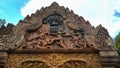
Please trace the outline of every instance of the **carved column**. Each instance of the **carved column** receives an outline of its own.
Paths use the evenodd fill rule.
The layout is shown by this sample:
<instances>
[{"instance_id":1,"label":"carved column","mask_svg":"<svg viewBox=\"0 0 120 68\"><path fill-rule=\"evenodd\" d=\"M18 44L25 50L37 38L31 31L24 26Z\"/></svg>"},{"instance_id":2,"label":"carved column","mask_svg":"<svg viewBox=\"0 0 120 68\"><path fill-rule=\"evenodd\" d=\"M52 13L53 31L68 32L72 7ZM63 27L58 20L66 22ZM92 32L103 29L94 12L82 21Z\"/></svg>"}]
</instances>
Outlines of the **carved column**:
<instances>
[{"instance_id":1,"label":"carved column","mask_svg":"<svg viewBox=\"0 0 120 68\"><path fill-rule=\"evenodd\" d=\"M7 60L8 55L7 52L0 52L0 68L6 68Z\"/></svg>"},{"instance_id":2,"label":"carved column","mask_svg":"<svg viewBox=\"0 0 120 68\"><path fill-rule=\"evenodd\" d=\"M117 64L118 60L118 55L117 51L112 50L110 51L103 51L99 52L102 66L102 68L115 68Z\"/></svg>"}]
</instances>

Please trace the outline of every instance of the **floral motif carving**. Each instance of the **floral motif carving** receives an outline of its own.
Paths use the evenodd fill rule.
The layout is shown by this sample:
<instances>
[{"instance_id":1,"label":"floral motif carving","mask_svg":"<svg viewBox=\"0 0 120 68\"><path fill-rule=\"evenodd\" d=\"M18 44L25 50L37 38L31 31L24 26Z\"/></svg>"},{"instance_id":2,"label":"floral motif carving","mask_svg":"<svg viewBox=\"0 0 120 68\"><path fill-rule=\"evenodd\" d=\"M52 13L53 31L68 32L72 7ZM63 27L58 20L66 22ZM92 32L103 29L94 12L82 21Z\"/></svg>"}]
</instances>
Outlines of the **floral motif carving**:
<instances>
[{"instance_id":1,"label":"floral motif carving","mask_svg":"<svg viewBox=\"0 0 120 68\"><path fill-rule=\"evenodd\" d=\"M79 61L68 61L63 64L64 65L59 66L59 68L86 68L86 66L85 62Z\"/></svg>"},{"instance_id":2,"label":"floral motif carving","mask_svg":"<svg viewBox=\"0 0 120 68\"><path fill-rule=\"evenodd\" d=\"M18 68L22 65L21 64L24 66L28 65L29 64L33 65L33 67L36 63L37 64L36 66L40 65L42 63L44 67L43 68L47 67L45 68L80 68L78 67L87 68L101 68L100 59L98 58L98 54L94 53L88 54L71 54L55 53L48 53L46 54L10 54L8 58L8 62L6 63L8 63L7 68Z\"/></svg>"},{"instance_id":3,"label":"floral motif carving","mask_svg":"<svg viewBox=\"0 0 120 68\"><path fill-rule=\"evenodd\" d=\"M21 63L20 67L17 68L51 68L44 63L45 62L35 61L27 61L22 63Z\"/></svg>"}]
</instances>

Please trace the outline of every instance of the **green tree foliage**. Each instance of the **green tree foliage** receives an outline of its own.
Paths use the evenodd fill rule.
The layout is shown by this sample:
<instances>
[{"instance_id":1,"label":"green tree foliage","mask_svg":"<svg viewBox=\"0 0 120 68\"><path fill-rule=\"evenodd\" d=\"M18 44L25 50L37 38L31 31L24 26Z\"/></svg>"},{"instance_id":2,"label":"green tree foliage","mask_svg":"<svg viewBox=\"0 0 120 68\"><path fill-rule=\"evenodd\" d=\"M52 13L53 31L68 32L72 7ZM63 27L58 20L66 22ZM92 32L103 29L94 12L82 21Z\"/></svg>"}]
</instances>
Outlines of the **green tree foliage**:
<instances>
[{"instance_id":1,"label":"green tree foliage","mask_svg":"<svg viewBox=\"0 0 120 68\"><path fill-rule=\"evenodd\" d=\"M116 37L115 40L116 46L118 50L118 54L120 55L120 31L119 33Z\"/></svg>"},{"instance_id":2,"label":"green tree foliage","mask_svg":"<svg viewBox=\"0 0 120 68\"><path fill-rule=\"evenodd\" d=\"M6 20L4 19L0 19L0 27L6 23Z\"/></svg>"}]
</instances>

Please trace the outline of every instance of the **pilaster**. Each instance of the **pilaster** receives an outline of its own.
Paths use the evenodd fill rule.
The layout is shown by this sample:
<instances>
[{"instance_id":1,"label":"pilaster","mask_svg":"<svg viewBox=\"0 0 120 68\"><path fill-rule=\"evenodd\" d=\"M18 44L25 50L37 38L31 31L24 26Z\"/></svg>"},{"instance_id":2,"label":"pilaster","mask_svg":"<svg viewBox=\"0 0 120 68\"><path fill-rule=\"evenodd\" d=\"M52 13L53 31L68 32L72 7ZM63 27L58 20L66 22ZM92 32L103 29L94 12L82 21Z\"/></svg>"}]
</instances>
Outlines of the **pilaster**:
<instances>
[{"instance_id":1,"label":"pilaster","mask_svg":"<svg viewBox=\"0 0 120 68\"><path fill-rule=\"evenodd\" d=\"M118 60L118 55L117 51L113 50L109 51L101 51L99 52L102 66L102 68L115 68L117 64Z\"/></svg>"}]
</instances>

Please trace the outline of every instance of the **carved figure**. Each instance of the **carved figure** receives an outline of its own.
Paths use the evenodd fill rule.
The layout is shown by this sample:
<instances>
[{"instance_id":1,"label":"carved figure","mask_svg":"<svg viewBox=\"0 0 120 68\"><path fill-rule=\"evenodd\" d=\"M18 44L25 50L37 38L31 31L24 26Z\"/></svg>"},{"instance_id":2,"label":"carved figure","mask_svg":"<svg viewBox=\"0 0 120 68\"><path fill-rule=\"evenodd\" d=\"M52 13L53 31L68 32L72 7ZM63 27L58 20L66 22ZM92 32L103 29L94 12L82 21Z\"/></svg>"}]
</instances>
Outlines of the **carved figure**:
<instances>
[{"instance_id":1,"label":"carved figure","mask_svg":"<svg viewBox=\"0 0 120 68\"><path fill-rule=\"evenodd\" d=\"M86 46L86 42L84 38L83 39L82 34L81 36L79 32L78 32L72 37L73 39L74 45L79 48L87 47Z\"/></svg>"},{"instance_id":2,"label":"carved figure","mask_svg":"<svg viewBox=\"0 0 120 68\"><path fill-rule=\"evenodd\" d=\"M56 35L57 32L61 30L62 31L63 31L65 27L64 28L63 21L63 17L61 15L54 13L56 14L52 14L47 17L43 19L43 23L45 24L49 24L50 26L50 34L52 35Z\"/></svg>"},{"instance_id":3,"label":"carved figure","mask_svg":"<svg viewBox=\"0 0 120 68\"><path fill-rule=\"evenodd\" d=\"M38 29L34 29L37 31L33 31L28 34L26 41L27 41L26 44L25 48L33 48L37 49L42 48L57 48L55 47L59 48L57 47L62 48L73 48L74 46L77 47L81 48L86 46L86 42L84 38L83 40L84 33L85 33L83 29L79 27L74 25L75 24L68 22L66 19L63 23L63 17L61 15L54 13L56 14L52 14L47 17L46 16L43 20L43 23L41 27ZM75 35L73 35L74 33L75 31ZM30 29L29 30L30 32Z\"/></svg>"}]
</instances>

